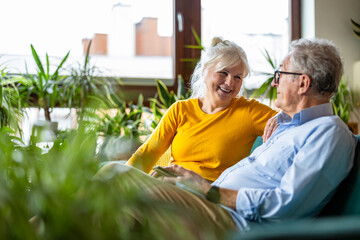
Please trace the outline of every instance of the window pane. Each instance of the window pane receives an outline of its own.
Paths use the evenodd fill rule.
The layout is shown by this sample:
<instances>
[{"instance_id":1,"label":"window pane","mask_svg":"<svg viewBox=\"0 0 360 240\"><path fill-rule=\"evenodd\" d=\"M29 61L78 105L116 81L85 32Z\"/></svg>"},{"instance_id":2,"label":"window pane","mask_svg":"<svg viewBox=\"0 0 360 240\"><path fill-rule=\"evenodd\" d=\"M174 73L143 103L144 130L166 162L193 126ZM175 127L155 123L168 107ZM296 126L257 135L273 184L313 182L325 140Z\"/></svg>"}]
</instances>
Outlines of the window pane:
<instances>
[{"instance_id":1,"label":"window pane","mask_svg":"<svg viewBox=\"0 0 360 240\"><path fill-rule=\"evenodd\" d=\"M265 49L276 59L280 61L287 51L289 43L289 18L288 1L282 0L223 0L220 2L216 0L202 0L202 42L205 47L209 45L212 38L218 36L235 42L243 48L247 54L250 66L252 70L252 75L244 81L244 86L250 89L260 86L266 79L258 74L256 74L257 71L266 72L274 71L267 62L262 54Z\"/></svg>"},{"instance_id":2,"label":"window pane","mask_svg":"<svg viewBox=\"0 0 360 240\"><path fill-rule=\"evenodd\" d=\"M44 56L46 51L52 57L63 57L70 49L70 58L66 63L73 64L82 60L90 40L92 40L91 51L91 61L100 69L104 75L135 78L173 78L172 50L173 22L173 10L172 1L166 0L134 0L130 1L98 0L64 0L60 1L50 0L14 0L10 1L1 1L0 6L2 13L0 17L3 35L0 39L0 62L5 62L10 70L25 72L25 59L31 72L34 65L31 55L30 44L33 44L39 55Z\"/></svg>"}]
</instances>

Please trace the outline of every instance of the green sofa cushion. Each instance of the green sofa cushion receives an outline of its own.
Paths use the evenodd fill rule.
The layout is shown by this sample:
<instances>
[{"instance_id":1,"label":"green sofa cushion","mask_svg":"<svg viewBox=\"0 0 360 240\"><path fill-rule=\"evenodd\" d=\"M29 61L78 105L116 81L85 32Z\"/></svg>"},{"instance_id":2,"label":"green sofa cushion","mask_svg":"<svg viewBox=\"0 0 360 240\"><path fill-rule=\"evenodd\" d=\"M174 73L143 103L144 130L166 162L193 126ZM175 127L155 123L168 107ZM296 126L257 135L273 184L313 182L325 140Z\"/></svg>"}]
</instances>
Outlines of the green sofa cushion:
<instances>
[{"instance_id":1,"label":"green sofa cushion","mask_svg":"<svg viewBox=\"0 0 360 240\"><path fill-rule=\"evenodd\" d=\"M258 147L263 144L263 140L262 137L258 136L255 141L252 147L251 152L251 153Z\"/></svg>"}]
</instances>

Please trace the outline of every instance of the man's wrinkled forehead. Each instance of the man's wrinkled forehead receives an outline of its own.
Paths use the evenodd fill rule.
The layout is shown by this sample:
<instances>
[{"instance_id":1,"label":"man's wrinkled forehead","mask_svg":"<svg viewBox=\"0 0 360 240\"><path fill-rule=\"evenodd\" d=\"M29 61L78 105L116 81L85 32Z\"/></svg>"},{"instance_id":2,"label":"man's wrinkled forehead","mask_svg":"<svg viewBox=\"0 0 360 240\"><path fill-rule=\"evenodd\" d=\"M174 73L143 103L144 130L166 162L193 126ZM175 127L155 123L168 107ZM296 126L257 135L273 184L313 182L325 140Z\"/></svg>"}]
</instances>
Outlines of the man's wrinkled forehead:
<instances>
[{"instance_id":1,"label":"man's wrinkled forehead","mask_svg":"<svg viewBox=\"0 0 360 240\"><path fill-rule=\"evenodd\" d=\"M290 67L290 57L288 54L283 60L280 65L279 68L280 69L282 70L287 69Z\"/></svg>"}]
</instances>

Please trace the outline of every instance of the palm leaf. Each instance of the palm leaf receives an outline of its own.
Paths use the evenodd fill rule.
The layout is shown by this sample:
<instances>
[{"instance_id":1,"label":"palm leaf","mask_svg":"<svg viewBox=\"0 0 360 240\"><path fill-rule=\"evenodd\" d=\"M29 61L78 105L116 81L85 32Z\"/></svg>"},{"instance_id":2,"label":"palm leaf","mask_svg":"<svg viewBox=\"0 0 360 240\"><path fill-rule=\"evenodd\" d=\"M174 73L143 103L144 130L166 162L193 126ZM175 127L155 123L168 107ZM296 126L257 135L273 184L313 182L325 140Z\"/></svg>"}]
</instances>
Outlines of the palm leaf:
<instances>
[{"instance_id":1,"label":"palm leaf","mask_svg":"<svg viewBox=\"0 0 360 240\"><path fill-rule=\"evenodd\" d=\"M350 20L354 27L360 30L360 24L356 22L352 19L350 19Z\"/></svg>"},{"instance_id":2,"label":"palm leaf","mask_svg":"<svg viewBox=\"0 0 360 240\"><path fill-rule=\"evenodd\" d=\"M70 51L68 51L68 52L62 60L61 62L57 67L57 68L52 76L52 79L57 79L58 75L58 73L60 69L64 63L67 59L70 53Z\"/></svg>"},{"instance_id":3,"label":"palm leaf","mask_svg":"<svg viewBox=\"0 0 360 240\"><path fill-rule=\"evenodd\" d=\"M45 72L43 66L39 57L35 49L31 43L30 47L31 45L32 54L37 66L41 73L42 74L45 76Z\"/></svg>"},{"instance_id":4,"label":"palm leaf","mask_svg":"<svg viewBox=\"0 0 360 240\"><path fill-rule=\"evenodd\" d=\"M191 30L196 42L197 42L199 49L203 50L204 49L202 45L201 40L195 29L196 28L191 27Z\"/></svg>"},{"instance_id":5,"label":"palm leaf","mask_svg":"<svg viewBox=\"0 0 360 240\"><path fill-rule=\"evenodd\" d=\"M353 30L353 32L356 37L360 38L360 31Z\"/></svg>"},{"instance_id":6,"label":"palm leaf","mask_svg":"<svg viewBox=\"0 0 360 240\"><path fill-rule=\"evenodd\" d=\"M157 84L157 88L159 96L160 99L163 104L165 105L169 102L170 98L169 96L169 92L166 86L162 81L158 80L156 80Z\"/></svg>"}]
</instances>

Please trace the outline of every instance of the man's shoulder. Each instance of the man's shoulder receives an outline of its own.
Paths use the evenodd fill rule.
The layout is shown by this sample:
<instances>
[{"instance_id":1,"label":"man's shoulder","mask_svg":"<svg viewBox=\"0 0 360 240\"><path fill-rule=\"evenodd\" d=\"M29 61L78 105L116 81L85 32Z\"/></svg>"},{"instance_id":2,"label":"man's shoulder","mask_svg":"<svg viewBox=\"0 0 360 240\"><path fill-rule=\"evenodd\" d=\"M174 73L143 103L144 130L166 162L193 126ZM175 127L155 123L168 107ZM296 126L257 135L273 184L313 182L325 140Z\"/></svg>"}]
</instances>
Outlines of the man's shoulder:
<instances>
[{"instance_id":1,"label":"man's shoulder","mask_svg":"<svg viewBox=\"0 0 360 240\"><path fill-rule=\"evenodd\" d=\"M319 117L307 122L304 124L306 127L310 127L313 126L313 128L326 128L330 130L336 130L334 129L348 131L350 133L349 129L345 123L336 115L328 115L330 116L325 116Z\"/></svg>"}]
</instances>

